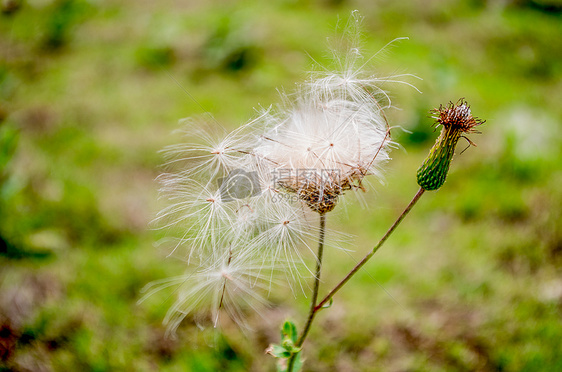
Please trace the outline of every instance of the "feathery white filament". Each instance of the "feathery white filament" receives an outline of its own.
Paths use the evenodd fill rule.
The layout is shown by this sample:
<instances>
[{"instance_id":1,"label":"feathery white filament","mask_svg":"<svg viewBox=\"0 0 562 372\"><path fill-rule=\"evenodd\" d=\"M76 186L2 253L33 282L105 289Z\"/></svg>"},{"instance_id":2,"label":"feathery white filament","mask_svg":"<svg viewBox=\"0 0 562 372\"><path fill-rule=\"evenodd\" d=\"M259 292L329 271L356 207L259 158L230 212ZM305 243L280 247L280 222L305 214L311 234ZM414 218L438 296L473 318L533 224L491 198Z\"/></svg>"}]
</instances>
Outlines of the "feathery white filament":
<instances>
[{"instance_id":1,"label":"feathery white filament","mask_svg":"<svg viewBox=\"0 0 562 372\"><path fill-rule=\"evenodd\" d=\"M224 310L236 323L243 324L242 308L265 304L262 294L270 289L275 279L272 273L282 265L289 281L301 283L299 269L305 255L315 256L309 244L317 234L317 228L309 223L311 214L330 212L347 190L364 190L364 178L371 175L379 176L382 165L389 160L390 130L384 111L391 105L387 93L378 86L382 82L396 82L410 84L399 80L403 75L380 78L363 73L364 68L374 56L364 61L356 44L351 44L341 57L336 54L337 71L324 71L312 74L310 80L301 85L293 97L283 96L283 101L291 103L282 107L265 109L252 121L218 140L207 131L196 129L191 122L185 135L194 133L200 141L165 148L168 172L159 177L162 193L171 204L159 213L156 220L161 226L180 230L173 253L181 246L187 247L186 261L192 264L195 257L199 266L186 275L157 283L147 295L170 286L178 286L177 299L165 319L172 332L187 315L209 312L214 326L218 324L220 311ZM356 38L359 17L354 13L348 26Z\"/></svg>"}]
</instances>

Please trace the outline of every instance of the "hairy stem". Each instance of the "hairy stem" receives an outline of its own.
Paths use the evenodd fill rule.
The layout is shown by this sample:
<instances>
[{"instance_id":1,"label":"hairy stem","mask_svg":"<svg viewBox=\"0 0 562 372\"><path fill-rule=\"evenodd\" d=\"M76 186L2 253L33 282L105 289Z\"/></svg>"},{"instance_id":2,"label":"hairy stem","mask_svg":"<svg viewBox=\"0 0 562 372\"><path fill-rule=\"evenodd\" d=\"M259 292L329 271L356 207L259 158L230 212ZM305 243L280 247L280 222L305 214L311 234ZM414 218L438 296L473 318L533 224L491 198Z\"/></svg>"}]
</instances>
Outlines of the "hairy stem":
<instances>
[{"instance_id":1,"label":"hairy stem","mask_svg":"<svg viewBox=\"0 0 562 372\"><path fill-rule=\"evenodd\" d=\"M301 347L307 336L311 327L316 311L316 304L318 297L322 264L324 245L325 232L326 214L320 214L319 240L317 258L315 278L309 313L307 319L305 326L300 336L295 345L297 347ZM294 365L297 355L295 354L288 360L287 372L293 372Z\"/></svg>"},{"instance_id":2,"label":"hairy stem","mask_svg":"<svg viewBox=\"0 0 562 372\"><path fill-rule=\"evenodd\" d=\"M324 298L324 299L317 304L314 310L314 313L321 309L347 282L352 276L358 272L361 268L378 250L384 243L410 211L423 194L426 191L422 188L420 188L412 200L406 208L374 248L344 277ZM311 316L314 317L314 314Z\"/></svg>"}]
</instances>

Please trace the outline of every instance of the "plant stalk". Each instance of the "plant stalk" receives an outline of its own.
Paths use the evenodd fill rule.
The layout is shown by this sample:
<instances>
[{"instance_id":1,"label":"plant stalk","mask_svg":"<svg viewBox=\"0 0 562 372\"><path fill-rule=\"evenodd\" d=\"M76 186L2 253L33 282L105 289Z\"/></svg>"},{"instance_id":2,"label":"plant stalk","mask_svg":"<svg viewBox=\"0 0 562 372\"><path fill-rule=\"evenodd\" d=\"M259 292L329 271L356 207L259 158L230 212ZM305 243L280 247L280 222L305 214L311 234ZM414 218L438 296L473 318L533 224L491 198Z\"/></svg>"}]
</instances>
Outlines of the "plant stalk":
<instances>
[{"instance_id":1,"label":"plant stalk","mask_svg":"<svg viewBox=\"0 0 562 372\"><path fill-rule=\"evenodd\" d=\"M324 246L325 233L326 215L320 213L319 240L317 258L315 278L310 308L305 326L300 336L295 345L297 347L301 347L305 340L310 330L316 311L316 304L318 297L320 283L320 279ZM287 372L293 372L294 365L297 355L296 353L288 359Z\"/></svg>"},{"instance_id":2,"label":"plant stalk","mask_svg":"<svg viewBox=\"0 0 562 372\"><path fill-rule=\"evenodd\" d=\"M311 305L306 323L302 333L294 346L301 347L305 340L308 334L316 314L319 310L323 308L326 304L365 264L381 247L411 210L424 193L425 189L421 187L405 209L377 244L337 285L316 305L320 280L325 230L325 214L320 214L320 232L318 254L315 282L311 301ZM298 354L294 354L289 358L286 371L293 372L294 364Z\"/></svg>"}]
</instances>

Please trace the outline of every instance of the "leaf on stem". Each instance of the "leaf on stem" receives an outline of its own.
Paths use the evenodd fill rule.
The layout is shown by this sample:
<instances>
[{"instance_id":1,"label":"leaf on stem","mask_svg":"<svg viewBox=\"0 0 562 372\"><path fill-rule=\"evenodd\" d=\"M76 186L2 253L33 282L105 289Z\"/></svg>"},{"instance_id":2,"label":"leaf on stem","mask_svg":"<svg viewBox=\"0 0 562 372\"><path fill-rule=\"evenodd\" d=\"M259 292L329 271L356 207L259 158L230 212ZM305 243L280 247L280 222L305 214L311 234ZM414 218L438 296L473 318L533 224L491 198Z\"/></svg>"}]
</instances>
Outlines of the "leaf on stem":
<instances>
[{"instance_id":1,"label":"leaf on stem","mask_svg":"<svg viewBox=\"0 0 562 372\"><path fill-rule=\"evenodd\" d=\"M298 337L298 332L295 324L290 321L285 321L281 330L281 345L275 344L271 344L266 350L266 354L269 354L278 359L277 368L278 372L288 372L287 370L288 362L291 357L295 356L295 360L293 366L293 372L298 371L302 368L302 363L300 355L301 347L295 347Z\"/></svg>"}]
</instances>

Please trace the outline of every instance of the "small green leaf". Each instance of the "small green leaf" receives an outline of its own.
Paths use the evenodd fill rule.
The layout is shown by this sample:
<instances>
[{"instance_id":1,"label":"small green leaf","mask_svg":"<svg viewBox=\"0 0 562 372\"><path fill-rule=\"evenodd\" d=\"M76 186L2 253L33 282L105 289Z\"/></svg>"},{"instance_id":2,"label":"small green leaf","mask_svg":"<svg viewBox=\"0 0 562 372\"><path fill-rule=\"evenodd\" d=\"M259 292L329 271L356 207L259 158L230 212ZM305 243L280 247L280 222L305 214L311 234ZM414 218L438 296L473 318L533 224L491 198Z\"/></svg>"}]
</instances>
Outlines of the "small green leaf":
<instances>
[{"instance_id":1,"label":"small green leaf","mask_svg":"<svg viewBox=\"0 0 562 372\"><path fill-rule=\"evenodd\" d=\"M286 336L294 342L292 343L296 343L298 338L298 333L296 327L296 325L292 322L287 320L283 325L282 334L282 338L283 340Z\"/></svg>"},{"instance_id":2,"label":"small green leaf","mask_svg":"<svg viewBox=\"0 0 562 372\"><path fill-rule=\"evenodd\" d=\"M290 351L289 351L285 348L282 346L276 344L272 344L266 349L266 353L271 355L276 358L289 358L291 355Z\"/></svg>"},{"instance_id":3,"label":"small green leaf","mask_svg":"<svg viewBox=\"0 0 562 372\"><path fill-rule=\"evenodd\" d=\"M281 330L282 345L272 344L266 349L266 353L271 355L277 359L277 372L287 372L287 366L290 358L295 356L292 372L298 372L302 367L302 363L300 355L302 348L294 346L298 339L298 334L296 326L292 321L285 321Z\"/></svg>"}]
</instances>

